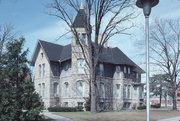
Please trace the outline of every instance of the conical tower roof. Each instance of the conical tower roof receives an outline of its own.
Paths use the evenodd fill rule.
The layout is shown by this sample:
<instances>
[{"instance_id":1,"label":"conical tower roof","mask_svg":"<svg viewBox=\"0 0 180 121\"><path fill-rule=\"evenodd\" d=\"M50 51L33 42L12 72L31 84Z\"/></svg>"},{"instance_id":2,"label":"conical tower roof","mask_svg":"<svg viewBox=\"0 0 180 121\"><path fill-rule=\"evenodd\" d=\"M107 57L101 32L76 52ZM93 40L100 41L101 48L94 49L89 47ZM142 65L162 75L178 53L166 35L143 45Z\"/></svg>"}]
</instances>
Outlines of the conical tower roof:
<instances>
[{"instance_id":1,"label":"conical tower roof","mask_svg":"<svg viewBox=\"0 0 180 121\"><path fill-rule=\"evenodd\" d=\"M85 11L83 7L80 7L80 8L74 21L72 25L73 27L78 28L84 28L86 21L87 21L86 16L86 15Z\"/></svg>"}]
</instances>

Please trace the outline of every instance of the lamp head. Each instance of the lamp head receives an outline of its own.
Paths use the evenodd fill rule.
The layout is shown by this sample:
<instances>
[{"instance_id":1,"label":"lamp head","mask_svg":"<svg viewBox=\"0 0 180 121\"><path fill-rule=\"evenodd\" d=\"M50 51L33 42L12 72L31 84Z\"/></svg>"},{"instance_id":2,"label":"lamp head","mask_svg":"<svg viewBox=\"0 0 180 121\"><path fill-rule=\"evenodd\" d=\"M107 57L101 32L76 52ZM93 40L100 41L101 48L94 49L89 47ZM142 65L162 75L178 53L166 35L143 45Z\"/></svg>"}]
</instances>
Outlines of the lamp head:
<instances>
[{"instance_id":1,"label":"lamp head","mask_svg":"<svg viewBox=\"0 0 180 121\"><path fill-rule=\"evenodd\" d=\"M155 6L159 3L159 0L137 0L136 4L139 8L143 8L144 15L146 16L146 17L150 15L151 11L151 8Z\"/></svg>"}]
</instances>

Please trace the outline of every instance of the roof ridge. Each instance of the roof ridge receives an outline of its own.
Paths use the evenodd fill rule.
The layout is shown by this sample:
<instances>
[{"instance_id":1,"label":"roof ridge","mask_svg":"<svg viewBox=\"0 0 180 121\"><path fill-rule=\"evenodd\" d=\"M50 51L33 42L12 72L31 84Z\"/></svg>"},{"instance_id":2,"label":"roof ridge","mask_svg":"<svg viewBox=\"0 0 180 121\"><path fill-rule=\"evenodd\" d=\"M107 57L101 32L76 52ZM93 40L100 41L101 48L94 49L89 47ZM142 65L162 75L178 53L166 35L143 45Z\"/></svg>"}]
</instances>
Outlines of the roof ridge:
<instances>
[{"instance_id":1,"label":"roof ridge","mask_svg":"<svg viewBox=\"0 0 180 121\"><path fill-rule=\"evenodd\" d=\"M57 45L65 47L63 46L67 46L65 45L61 45L57 43L55 43L48 41L42 40L38 40L41 41L48 43Z\"/></svg>"}]
</instances>

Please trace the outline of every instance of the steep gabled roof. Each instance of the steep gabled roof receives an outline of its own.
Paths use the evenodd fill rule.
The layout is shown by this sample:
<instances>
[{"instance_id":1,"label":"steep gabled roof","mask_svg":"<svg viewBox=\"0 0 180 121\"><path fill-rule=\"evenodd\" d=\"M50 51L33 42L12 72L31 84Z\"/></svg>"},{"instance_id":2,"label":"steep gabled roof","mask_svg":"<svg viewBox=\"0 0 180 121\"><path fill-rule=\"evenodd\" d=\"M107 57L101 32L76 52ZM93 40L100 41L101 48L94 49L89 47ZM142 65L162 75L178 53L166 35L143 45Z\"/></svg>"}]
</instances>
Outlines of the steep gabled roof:
<instances>
[{"instance_id":1,"label":"steep gabled roof","mask_svg":"<svg viewBox=\"0 0 180 121\"><path fill-rule=\"evenodd\" d=\"M85 11L84 9L79 9L79 10L75 19L72 25L72 27L79 28L83 28L85 24L86 20L86 16Z\"/></svg>"},{"instance_id":2,"label":"steep gabled roof","mask_svg":"<svg viewBox=\"0 0 180 121\"><path fill-rule=\"evenodd\" d=\"M45 41L39 40L39 41L43 48L46 54L50 61L58 61L59 60L61 56L61 52L62 52L64 46L58 44L52 43Z\"/></svg>"},{"instance_id":3,"label":"steep gabled roof","mask_svg":"<svg viewBox=\"0 0 180 121\"><path fill-rule=\"evenodd\" d=\"M39 40L34 52L34 53L31 60L31 66L34 66L36 58L37 58L38 53L40 49L41 46L46 55L49 61L59 62L61 60L65 61L66 60L71 59L71 48L70 44L65 46L49 42L41 40Z\"/></svg>"},{"instance_id":4,"label":"steep gabled roof","mask_svg":"<svg viewBox=\"0 0 180 121\"><path fill-rule=\"evenodd\" d=\"M111 48L107 47L109 48L103 48L102 53L100 57L100 61L110 63L117 64L121 64L134 66L135 64L132 60L127 57L120 49L116 47L115 48Z\"/></svg>"},{"instance_id":5,"label":"steep gabled roof","mask_svg":"<svg viewBox=\"0 0 180 121\"><path fill-rule=\"evenodd\" d=\"M61 61L59 62L61 62L71 59L71 44L67 44L69 45L64 46L59 60Z\"/></svg>"},{"instance_id":6,"label":"steep gabled roof","mask_svg":"<svg viewBox=\"0 0 180 121\"><path fill-rule=\"evenodd\" d=\"M63 62L71 59L71 44L69 44L65 46L49 42L45 41L39 40L38 44L35 50L35 52L32 59L31 64L33 67L37 56L37 54L39 51L40 46L42 47L47 57L50 61L59 62ZM115 47L116 48L111 48L107 47L109 48L103 48L100 57L99 61L102 62L114 64L119 65L127 65L135 67L134 70L135 71L140 73L144 73L144 71L136 64L122 52L119 48Z\"/></svg>"}]
</instances>

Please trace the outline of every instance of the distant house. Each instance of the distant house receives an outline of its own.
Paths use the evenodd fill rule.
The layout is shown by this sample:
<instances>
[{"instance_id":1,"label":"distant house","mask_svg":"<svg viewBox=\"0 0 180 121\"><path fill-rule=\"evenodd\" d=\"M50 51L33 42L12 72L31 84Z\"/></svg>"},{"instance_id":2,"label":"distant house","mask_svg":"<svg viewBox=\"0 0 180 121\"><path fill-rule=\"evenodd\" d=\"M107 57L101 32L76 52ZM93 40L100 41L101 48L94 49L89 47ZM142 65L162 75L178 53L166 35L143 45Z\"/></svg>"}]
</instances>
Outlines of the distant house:
<instances>
[{"instance_id":1,"label":"distant house","mask_svg":"<svg viewBox=\"0 0 180 121\"><path fill-rule=\"evenodd\" d=\"M40 94L42 98L46 108L53 106L58 105L65 107L85 106L85 99L89 99L89 90L88 73L86 67L86 63L79 45L75 38L73 38L71 44L64 46L57 44L45 41L39 40L35 49L34 53L32 57L31 65L34 66L34 76L35 87L36 91ZM97 72L100 85L99 89L100 91L100 102L99 108L103 108L105 110L119 110L125 108L135 108L143 103L143 99L142 95L143 91L143 85L141 82L141 74L145 72L130 59L118 48L104 47L100 56L99 63L97 67ZM86 33L81 21L84 13L85 15L84 9L80 9L74 21L73 25L77 30L79 36L86 42Z\"/></svg>"}]
</instances>

